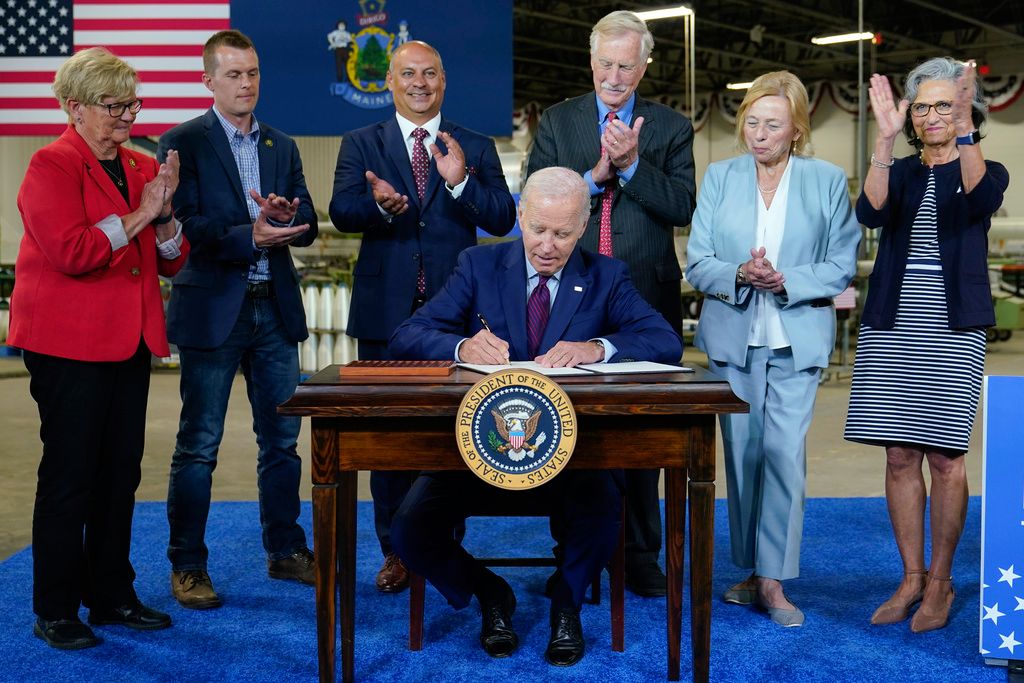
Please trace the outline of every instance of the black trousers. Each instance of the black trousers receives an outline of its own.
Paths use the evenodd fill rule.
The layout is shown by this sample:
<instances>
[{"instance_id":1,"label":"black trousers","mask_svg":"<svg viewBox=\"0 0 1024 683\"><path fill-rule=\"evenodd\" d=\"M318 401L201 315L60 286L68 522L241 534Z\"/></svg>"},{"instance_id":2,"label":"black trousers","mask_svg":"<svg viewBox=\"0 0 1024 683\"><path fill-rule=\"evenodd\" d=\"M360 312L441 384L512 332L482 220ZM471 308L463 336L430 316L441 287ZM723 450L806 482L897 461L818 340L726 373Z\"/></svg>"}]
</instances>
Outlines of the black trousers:
<instances>
[{"instance_id":1,"label":"black trousers","mask_svg":"<svg viewBox=\"0 0 1024 683\"><path fill-rule=\"evenodd\" d=\"M587 586L607 564L615 550L621 522L621 470L573 470L563 472L543 486L523 491L509 491L492 487L471 473L462 471L424 472L416 480L394 519L391 531L395 549L408 568L429 580L454 608L461 609L469 604L480 568L475 559L462 547L458 529L468 515L484 515L511 508L556 516L560 520L564 534L560 567L564 586L555 586L555 595L566 595L568 604L555 606L580 608Z\"/></svg>"},{"instance_id":2,"label":"black trousers","mask_svg":"<svg viewBox=\"0 0 1024 683\"><path fill-rule=\"evenodd\" d=\"M34 507L32 535L33 569L33 612L47 620L76 618L81 604L94 608L118 606L137 599L133 586L135 575L129 556L135 493L141 478L151 354L142 342L132 358L118 362L89 362L72 360L26 351L23 358L31 375L30 392L38 406L41 422L40 435L43 446Z\"/></svg>"}]
</instances>

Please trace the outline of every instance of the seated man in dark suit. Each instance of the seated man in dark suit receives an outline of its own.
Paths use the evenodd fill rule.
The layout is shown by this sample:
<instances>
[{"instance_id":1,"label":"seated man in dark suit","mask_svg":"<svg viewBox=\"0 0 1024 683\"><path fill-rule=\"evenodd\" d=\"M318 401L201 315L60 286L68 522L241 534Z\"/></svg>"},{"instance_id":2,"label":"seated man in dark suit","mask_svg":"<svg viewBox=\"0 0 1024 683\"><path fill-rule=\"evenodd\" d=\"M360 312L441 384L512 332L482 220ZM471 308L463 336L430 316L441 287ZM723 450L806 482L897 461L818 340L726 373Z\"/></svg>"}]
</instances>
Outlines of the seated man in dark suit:
<instances>
[{"instance_id":1,"label":"seated man in dark suit","mask_svg":"<svg viewBox=\"0 0 1024 683\"><path fill-rule=\"evenodd\" d=\"M466 249L446 286L394 332L389 345L394 358L449 359L490 364L529 359L550 367L620 360L679 361L682 351L681 339L632 286L625 263L579 249L576 244L585 229L590 203L586 184L575 171L554 166L534 173L522 191L519 214L523 240ZM391 531L395 550L410 569L426 577L457 610L465 607L475 595L482 611L481 646L491 657L509 656L519 644L511 622L516 602L509 584L474 560L457 541L453 530L468 515L502 496L535 496L538 506L561 519L566 531L559 578L552 587L551 637L544 657L553 665L570 666L582 658L585 646L578 614L586 587L611 558L620 526L622 471L566 470L542 487L525 491L506 491L489 486L469 472L425 472L417 479L394 519Z\"/></svg>"}]
</instances>

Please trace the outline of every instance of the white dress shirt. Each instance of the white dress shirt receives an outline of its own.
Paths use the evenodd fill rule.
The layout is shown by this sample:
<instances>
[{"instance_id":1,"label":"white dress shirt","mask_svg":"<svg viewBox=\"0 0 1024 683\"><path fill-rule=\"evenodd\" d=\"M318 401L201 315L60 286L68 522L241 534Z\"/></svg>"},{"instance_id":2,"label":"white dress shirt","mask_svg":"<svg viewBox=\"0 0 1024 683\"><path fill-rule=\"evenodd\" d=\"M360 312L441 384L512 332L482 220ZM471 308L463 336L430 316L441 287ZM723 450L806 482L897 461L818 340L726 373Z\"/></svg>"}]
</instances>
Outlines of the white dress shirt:
<instances>
[{"instance_id":1,"label":"white dress shirt","mask_svg":"<svg viewBox=\"0 0 1024 683\"><path fill-rule=\"evenodd\" d=\"M792 164L787 161L787 166L778 185L770 207L766 206L759 189L757 193L757 222L755 248L764 247L766 251L765 257L777 268L779 251L786 228L785 221ZM753 304L755 308L752 325L748 339L748 345L753 347L768 346L774 350L790 346L790 341L782 323L778 301L773 293L762 290L755 290Z\"/></svg>"}]
</instances>

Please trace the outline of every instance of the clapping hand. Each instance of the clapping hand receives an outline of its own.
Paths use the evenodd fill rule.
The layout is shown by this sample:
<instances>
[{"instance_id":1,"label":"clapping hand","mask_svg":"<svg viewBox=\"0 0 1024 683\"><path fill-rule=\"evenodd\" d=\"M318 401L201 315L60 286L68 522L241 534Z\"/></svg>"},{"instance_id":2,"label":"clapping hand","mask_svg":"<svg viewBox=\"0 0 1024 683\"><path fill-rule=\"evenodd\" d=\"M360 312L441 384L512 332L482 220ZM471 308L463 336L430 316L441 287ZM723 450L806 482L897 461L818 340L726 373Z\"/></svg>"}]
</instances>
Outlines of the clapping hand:
<instances>
[{"instance_id":1,"label":"clapping hand","mask_svg":"<svg viewBox=\"0 0 1024 683\"><path fill-rule=\"evenodd\" d=\"M399 194L391 184L375 175L373 172L369 170L365 172L365 178L370 184L374 200L384 211L393 216L398 216L405 212L408 208L408 196Z\"/></svg>"},{"instance_id":2,"label":"clapping hand","mask_svg":"<svg viewBox=\"0 0 1024 683\"><path fill-rule=\"evenodd\" d=\"M284 197L271 192L265 199L254 190L250 190L250 195L259 207L261 212L269 219L283 224L288 224L294 219L301 201L297 197L290 202Z\"/></svg>"},{"instance_id":3,"label":"clapping hand","mask_svg":"<svg viewBox=\"0 0 1024 683\"><path fill-rule=\"evenodd\" d=\"M638 142L640 131L644 122L643 116L635 118L632 129L618 118L609 122L605 129L601 139L603 149L609 155L611 163L619 170L626 170L638 158Z\"/></svg>"},{"instance_id":4,"label":"clapping hand","mask_svg":"<svg viewBox=\"0 0 1024 683\"><path fill-rule=\"evenodd\" d=\"M763 247L749 250L752 258L742 266L748 281L756 289L778 293L783 292L785 279L782 273L776 270L769 260L764 257L767 250Z\"/></svg>"},{"instance_id":5,"label":"clapping hand","mask_svg":"<svg viewBox=\"0 0 1024 683\"><path fill-rule=\"evenodd\" d=\"M966 135L972 132L975 128L972 117L973 105L976 89L975 60L968 60L963 72L956 82L952 113L951 115L955 129L958 135Z\"/></svg>"},{"instance_id":6,"label":"clapping hand","mask_svg":"<svg viewBox=\"0 0 1024 683\"><path fill-rule=\"evenodd\" d=\"M448 154L442 154L439 147L432 143L429 148L431 154L435 162L438 172L450 187L458 186L466 177L466 165L465 154L458 142L448 132L440 131L437 136L446 144Z\"/></svg>"},{"instance_id":7,"label":"clapping hand","mask_svg":"<svg viewBox=\"0 0 1024 683\"><path fill-rule=\"evenodd\" d=\"M902 130L906 120L909 102L903 98L897 106L888 78L878 74L873 74L870 79L869 94L872 109L878 129L879 136L888 140L893 140Z\"/></svg>"}]
</instances>

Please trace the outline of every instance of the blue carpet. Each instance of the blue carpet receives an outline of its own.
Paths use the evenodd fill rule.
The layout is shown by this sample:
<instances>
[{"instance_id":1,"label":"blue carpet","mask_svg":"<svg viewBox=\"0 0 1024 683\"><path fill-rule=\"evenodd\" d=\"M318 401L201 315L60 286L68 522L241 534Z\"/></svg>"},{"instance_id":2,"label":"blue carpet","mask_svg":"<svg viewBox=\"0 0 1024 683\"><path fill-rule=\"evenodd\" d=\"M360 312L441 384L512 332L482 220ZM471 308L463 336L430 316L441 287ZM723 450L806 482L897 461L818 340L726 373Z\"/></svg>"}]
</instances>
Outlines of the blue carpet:
<instances>
[{"instance_id":1,"label":"blue carpet","mask_svg":"<svg viewBox=\"0 0 1024 683\"><path fill-rule=\"evenodd\" d=\"M985 666L978 652L980 500L970 501L967 527L954 570L957 597L949 627L929 634L912 635L907 624L874 628L867 623L874 608L894 590L900 570L883 499L812 499L808 501L801 578L787 583L787 594L808 616L804 628L780 629L752 609L724 604L717 597L728 586L747 575L730 564L724 501L717 501L711 676L713 681L850 681L867 682L1004 681L1005 669ZM211 554L210 573L225 603L222 609L200 612L179 608L169 594L169 566L164 556L167 528L163 503L140 503L135 516L133 558L138 575L136 589L146 603L173 615L173 628L144 634L117 627L97 628L105 643L89 650L59 653L31 636L31 554L27 548L0 565L0 681L274 681L315 681L316 671L314 598L312 588L266 578L256 503L218 503L213 506L208 537ZM361 681L614 681L624 683L665 680L664 601L626 595L626 653L611 652L607 603L584 608L583 619L588 649L582 664L563 670L545 665L542 655L548 637L547 604L541 593L548 570L533 568L503 569L520 598L514 621L521 638L520 650L512 658L494 661L483 654L476 641L480 621L475 607L456 613L428 587L424 650L407 651L407 593L386 596L373 590L373 578L380 561L368 503L359 504L356 672ZM470 519L466 545L483 556L507 554L507 546L542 555L550 545L544 519ZM690 679L688 607L684 610L682 678ZM308 530L311 517L308 503L301 516Z\"/></svg>"}]
</instances>

